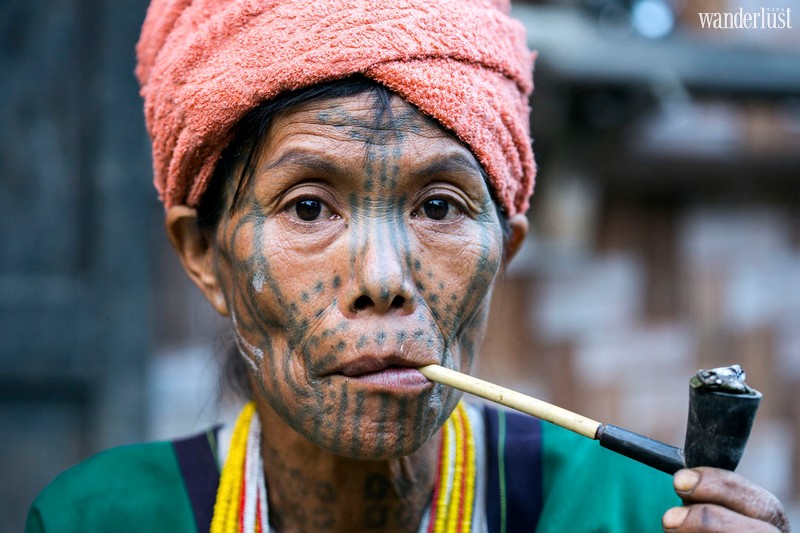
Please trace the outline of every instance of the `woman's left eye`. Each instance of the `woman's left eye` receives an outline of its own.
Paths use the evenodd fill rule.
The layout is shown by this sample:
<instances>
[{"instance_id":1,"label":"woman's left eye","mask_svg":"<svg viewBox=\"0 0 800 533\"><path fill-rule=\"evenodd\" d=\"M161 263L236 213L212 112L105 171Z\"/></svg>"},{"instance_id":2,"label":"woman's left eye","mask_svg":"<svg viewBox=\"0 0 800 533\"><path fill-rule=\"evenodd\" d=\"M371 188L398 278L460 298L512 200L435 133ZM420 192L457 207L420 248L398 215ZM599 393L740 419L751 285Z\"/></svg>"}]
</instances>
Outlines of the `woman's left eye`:
<instances>
[{"instance_id":1,"label":"woman's left eye","mask_svg":"<svg viewBox=\"0 0 800 533\"><path fill-rule=\"evenodd\" d=\"M415 214L416 217L424 216L424 217L432 220L441 221L451 219L462 211L452 202L442 198L432 198L424 201L420 209Z\"/></svg>"}]
</instances>

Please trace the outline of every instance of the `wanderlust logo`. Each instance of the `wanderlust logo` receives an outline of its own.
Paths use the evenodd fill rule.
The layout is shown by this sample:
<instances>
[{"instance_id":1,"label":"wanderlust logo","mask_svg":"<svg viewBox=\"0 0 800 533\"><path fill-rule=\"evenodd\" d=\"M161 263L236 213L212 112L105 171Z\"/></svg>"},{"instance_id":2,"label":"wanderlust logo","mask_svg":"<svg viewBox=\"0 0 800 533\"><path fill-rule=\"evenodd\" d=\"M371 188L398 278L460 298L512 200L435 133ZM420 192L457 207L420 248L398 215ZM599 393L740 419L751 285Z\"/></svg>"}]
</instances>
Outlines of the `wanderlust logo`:
<instances>
[{"instance_id":1,"label":"wanderlust logo","mask_svg":"<svg viewBox=\"0 0 800 533\"><path fill-rule=\"evenodd\" d=\"M791 8L762 8L755 11L745 11L743 7L734 12L716 12L698 13L700 19L701 27L705 29L792 29L791 14Z\"/></svg>"}]
</instances>

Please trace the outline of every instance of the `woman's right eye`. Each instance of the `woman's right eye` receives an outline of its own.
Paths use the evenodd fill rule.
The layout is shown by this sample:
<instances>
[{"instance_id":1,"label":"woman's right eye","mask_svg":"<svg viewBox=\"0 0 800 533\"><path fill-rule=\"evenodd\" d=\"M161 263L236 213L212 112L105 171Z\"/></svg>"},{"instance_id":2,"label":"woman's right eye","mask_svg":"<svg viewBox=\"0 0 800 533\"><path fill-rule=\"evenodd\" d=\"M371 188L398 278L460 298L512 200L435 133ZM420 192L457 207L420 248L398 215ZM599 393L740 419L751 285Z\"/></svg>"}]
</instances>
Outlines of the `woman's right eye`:
<instances>
[{"instance_id":1,"label":"woman's right eye","mask_svg":"<svg viewBox=\"0 0 800 533\"><path fill-rule=\"evenodd\" d=\"M298 217L299 218L304 221L314 221L321 215L323 206L320 201L313 199L304 199L297 202L294 207L295 212Z\"/></svg>"},{"instance_id":2,"label":"woman's right eye","mask_svg":"<svg viewBox=\"0 0 800 533\"><path fill-rule=\"evenodd\" d=\"M288 206L287 213L294 218L300 221L307 222L312 222L324 219L333 219L338 217L328 206L325 202L317 198L307 197L295 201Z\"/></svg>"}]
</instances>

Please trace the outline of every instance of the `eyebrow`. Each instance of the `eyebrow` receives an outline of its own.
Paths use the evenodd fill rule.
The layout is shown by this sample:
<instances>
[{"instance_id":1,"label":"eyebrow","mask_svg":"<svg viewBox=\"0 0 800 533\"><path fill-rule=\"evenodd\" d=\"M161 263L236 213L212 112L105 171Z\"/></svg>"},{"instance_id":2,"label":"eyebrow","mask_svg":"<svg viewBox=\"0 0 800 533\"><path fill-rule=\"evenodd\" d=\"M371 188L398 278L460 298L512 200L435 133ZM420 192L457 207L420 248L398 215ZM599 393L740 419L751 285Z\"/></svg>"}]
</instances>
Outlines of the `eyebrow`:
<instances>
[{"instance_id":1,"label":"eyebrow","mask_svg":"<svg viewBox=\"0 0 800 533\"><path fill-rule=\"evenodd\" d=\"M460 152L454 152L441 157L437 157L425 166L413 172L414 177L427 176L444 173L461 173L476 174L482 177L482 172L481 168L475 160Z\"/></svg>"},{"instance_id":2,"label":"eyebrow","mask_svg":"<svg viewBox=\"0 0 800 533\"><path fill-rule=\"evenodd\" d=\"M282 167L297 167L337 177L343 177L349 174L347 169L321 154L303 149L295 148L287 151L275 160L262 166L259 170L263 172ZM452 152L442 156L434 156L431 161L420 168L414 170L409 174L416 179L438 174L455 173L471 174L483 177L483 171L477 162L472 158L461 152Z\"/></svg>"},{"instance_id":3,"label":"eyebrow","mask_svg":"<svg viewBox=\"0 0 800 533\"><path fill-rule=\"evenodd\" d=\"M286 166L296 167L300 167L322 173L338 176L346 175L347 171L342 167L334 162L318 154L301 149L290 149L284 153L277 159L262 166L259 170L263 172Z\"/></svg>"}]
</instances>

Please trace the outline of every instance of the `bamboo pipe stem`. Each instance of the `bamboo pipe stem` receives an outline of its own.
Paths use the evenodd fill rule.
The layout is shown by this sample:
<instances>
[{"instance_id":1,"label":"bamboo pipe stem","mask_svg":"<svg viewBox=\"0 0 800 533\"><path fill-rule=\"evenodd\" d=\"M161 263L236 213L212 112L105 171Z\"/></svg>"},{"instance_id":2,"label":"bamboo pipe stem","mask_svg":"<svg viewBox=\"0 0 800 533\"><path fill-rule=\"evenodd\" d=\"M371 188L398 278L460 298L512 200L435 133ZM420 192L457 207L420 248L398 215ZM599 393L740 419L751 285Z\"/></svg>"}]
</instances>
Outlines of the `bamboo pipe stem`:
<instances>
[{"instance_id":1,"label":"bamboo pipe stem","mask_svg":"<svg viewBox=\"0 0 800 533\"><path fill-rule=\"evenodd\" d=\"M529 396L453 370L434 364L417 368L429 380L438 383L466 392L536 417L592 439L598 439L598 429L602 426L599 422L592 420L570 411Z\"/></svg>"}]
</instances>

